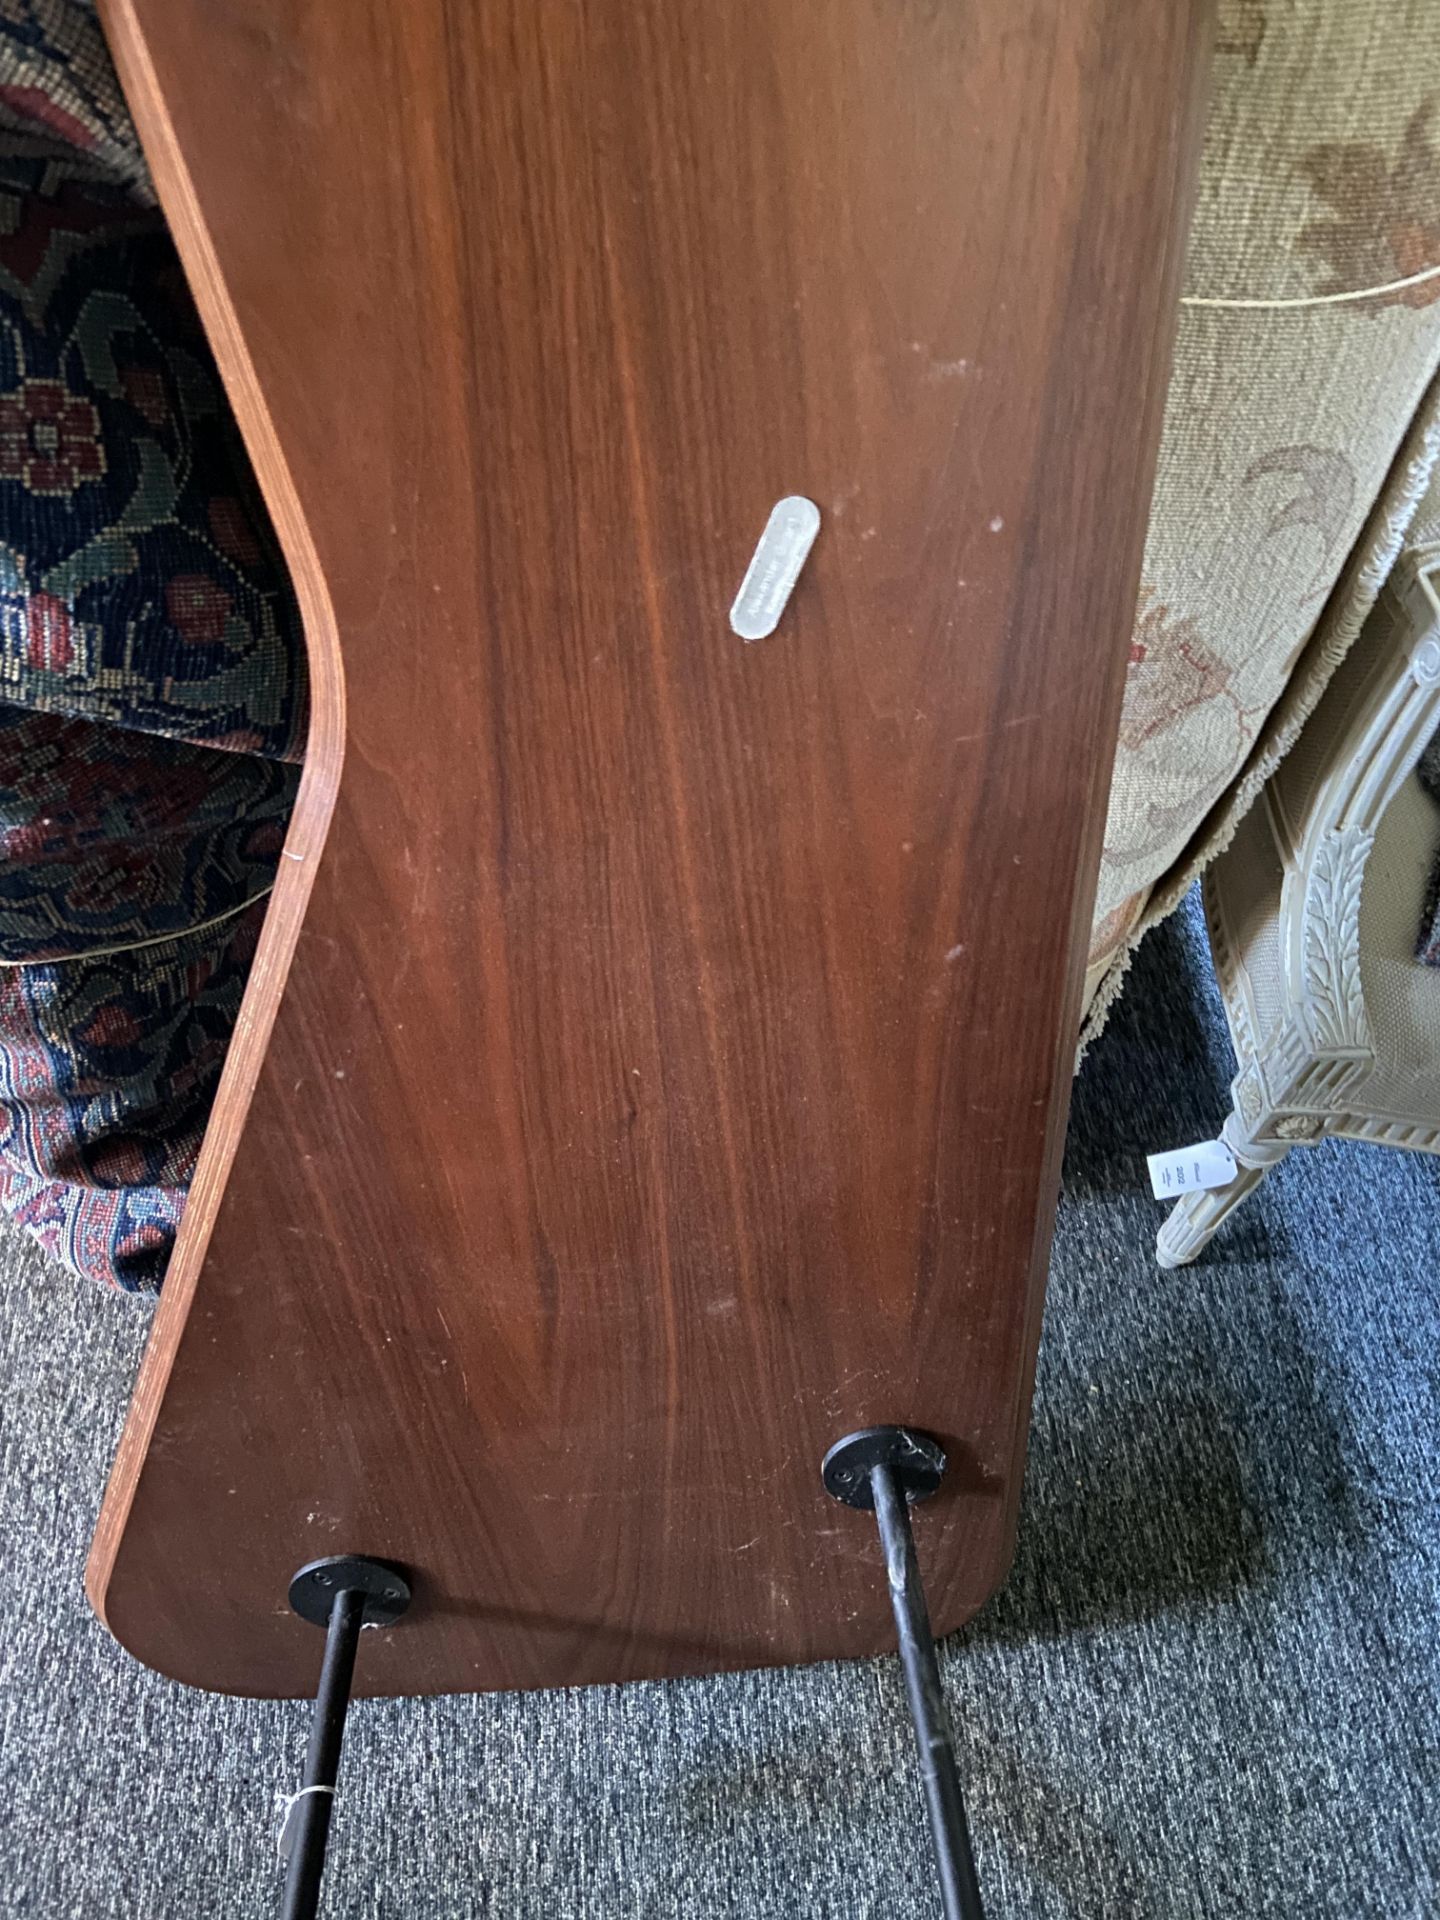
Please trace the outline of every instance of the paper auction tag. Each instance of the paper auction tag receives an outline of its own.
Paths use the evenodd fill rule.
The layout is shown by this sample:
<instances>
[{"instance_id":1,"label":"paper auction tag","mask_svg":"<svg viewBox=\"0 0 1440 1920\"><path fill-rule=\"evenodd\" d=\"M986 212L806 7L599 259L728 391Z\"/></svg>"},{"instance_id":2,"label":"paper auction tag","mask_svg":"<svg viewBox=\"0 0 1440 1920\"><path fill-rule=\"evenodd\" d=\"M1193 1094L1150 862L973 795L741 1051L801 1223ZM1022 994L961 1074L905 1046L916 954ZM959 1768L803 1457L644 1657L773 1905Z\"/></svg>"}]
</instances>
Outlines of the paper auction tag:
<instances>
[{"instance_id":1,"label":"paper auction tag","mask_svg":"<svg viewBox=\"0 0 1440 1920\"><path fill-rule=\"evenodd\" d=\"M1148 1156L1147 1160L1153 1193L1157 1199L1171 1199L1188 1192L1216 1188L1227 1184L1236 1176L1237 1168L1233 1155L1223 1141L1213 1140L1188 1147Z\"/></svg>"}]
</instances>

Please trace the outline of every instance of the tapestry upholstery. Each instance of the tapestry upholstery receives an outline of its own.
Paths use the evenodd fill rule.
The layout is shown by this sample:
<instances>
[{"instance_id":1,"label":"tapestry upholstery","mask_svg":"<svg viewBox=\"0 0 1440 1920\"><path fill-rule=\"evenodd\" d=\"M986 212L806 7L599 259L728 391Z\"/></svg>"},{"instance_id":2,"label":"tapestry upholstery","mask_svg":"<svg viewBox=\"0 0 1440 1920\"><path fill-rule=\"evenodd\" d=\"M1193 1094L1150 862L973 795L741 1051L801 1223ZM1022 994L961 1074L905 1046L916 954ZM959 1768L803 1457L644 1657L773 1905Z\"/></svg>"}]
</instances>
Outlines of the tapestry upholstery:
<instances>
[{"instance_id":1,"label":"tapestry upholstery","mask_svg":"<svg viewBox=\"0 0 1440 1920\"><path fill-rule=\"evenodd\" d=\"M37 1238L46 1251L88 1278L132 1291L156 1291L164 1276L264 914L264 899L240 913L178 938L70 960L0 969L0 1206Z\"/></svg>"},{"instance_id":2,"label":"tapestry upholstery","mask_svg":"<svg viewBox=\"0 0 1440 1920\"><path fill-rule=\"evenodd\" d=\"M61 181L83 185L93 199L154 207L155 197L140 143L105 42L94 18L93 0L0 0L0 145L6 181L15 189L26 178L42 196L52 196Z\"/></svg>"},{"instance_id":3,"label":"tapestry upholstery","mask_svg":"<svg viewBox=\"0 0 1440 1920\"><path fill-rule=\"evenodd\" d=\"M126 1288L156 1288L164 1272L235 1019L294 795L306 721L304 658L291 588L94 19L78 0L0 0L0 1203L80 1273Z\"/></svg>"},{"instance_id":4,"label":"tapestry upholstery","mask_svg":"<svg viewBox=\"0 0 1440 1920\"><path fill-rule=\"evenodd\" d=\"M114 130L122 107L98 27L72 0L0 0L0 701L283 758L299 758L305 720L298 624L283 564L163 218L138 198L130 149ZM73 109L76 77L107 74L112 95L83 118ZM77 145L94 137L79 159L120 152L113 168L77 165ZM62 25L67 59L52 58L52 33Z\"/></svg>"},{"instance_id":5,"label":"tapestry upholstery","mask_svg":"<svg viewBox=\"0 0 1440 1920\"><path fill-rule=\"evenodd\" d=\"M1199 870L1219 852L1317 702L1391 567L1440 445L1440 39L1429 0L1221 0L1208 124L1109 807L1087 982L1092 1039L1142 932L1174 908Z\"/></svg>"},{"instance_id":6,"label":"tapestry upholstery","mask_svg":"<svg viewBox=\"0 0 1440 1920\"><path fill-rule=\"evenodd\" d=\"M89 721L0 707L0 966L13 967L173 937L232 915L269 891L293 800L299 770L255 755L225 753Z\"/></svg>"}]
</instances>

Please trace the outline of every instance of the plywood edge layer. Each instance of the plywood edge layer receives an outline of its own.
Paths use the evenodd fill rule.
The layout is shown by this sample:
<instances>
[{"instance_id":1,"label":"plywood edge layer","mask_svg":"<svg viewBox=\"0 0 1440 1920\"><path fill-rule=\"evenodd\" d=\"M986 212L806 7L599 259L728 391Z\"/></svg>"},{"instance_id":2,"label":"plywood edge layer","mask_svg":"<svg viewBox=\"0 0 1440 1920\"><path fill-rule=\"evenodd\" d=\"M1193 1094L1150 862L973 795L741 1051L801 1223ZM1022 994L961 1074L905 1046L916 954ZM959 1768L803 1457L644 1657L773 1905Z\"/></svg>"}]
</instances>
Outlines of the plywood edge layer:
<instances>
[{"instance_id":1,"label":"plywood edge layer","mask_svg":"<svg viewBox=\"0 0 1440 1920\"><path fill-rule=\"evenodd\" d=\"M100 17L177 249L286 560L299 604L309 669L310 709L305 763L290 827L174 1250L100 1512L85 1574L86 1595L101 1621L114 1633L107 1611L107 1589L177 1348L194 1300L197 1280L279 1006L333 813L345 751L345 686L333 607L297 492L274 428L131 0L101 0Z\"/></svg>"}]
</instances>

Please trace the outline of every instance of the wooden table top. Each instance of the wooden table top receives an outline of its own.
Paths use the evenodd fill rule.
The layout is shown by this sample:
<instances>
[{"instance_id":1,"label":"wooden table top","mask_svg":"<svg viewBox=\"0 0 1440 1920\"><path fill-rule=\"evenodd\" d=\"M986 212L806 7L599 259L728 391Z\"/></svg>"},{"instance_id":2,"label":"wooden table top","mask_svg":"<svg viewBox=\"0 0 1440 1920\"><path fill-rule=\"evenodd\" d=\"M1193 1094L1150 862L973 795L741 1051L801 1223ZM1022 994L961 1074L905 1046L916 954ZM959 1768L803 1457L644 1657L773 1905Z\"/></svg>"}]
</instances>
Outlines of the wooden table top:
<instances>
[{"instance_id":1,"label":"wooden table top","mask_svg":"<svg viewBox=\"0 0 1440 1920\"><path fill-rule=\"evenodd\" d=\"M888 1642L888 1603L868 1527L820 1491L821 1453L851 1427L899 1419L940 1434L954 1466L917 1528L938 1626L959 1624L1001 1581L1012 1540L1089 917L1161 406L1202 74L1203 0L905 0L469 0L107 0L105 20L166 207L297 581L316 704L304 783L266 932L91 1560L94 1603L137 1656L189 1682L250 1694L310 1691L319 1639L284 1606L291 1571L324 1552L388 1555L412 1568L417 1604L400 1628L367 1636L359 1687L393 1693L570 1683L867 1652ZM772 507L794 493L819 506L821 531L773 635L745 643L728 609Z\"/></svg>"}]
</instances>

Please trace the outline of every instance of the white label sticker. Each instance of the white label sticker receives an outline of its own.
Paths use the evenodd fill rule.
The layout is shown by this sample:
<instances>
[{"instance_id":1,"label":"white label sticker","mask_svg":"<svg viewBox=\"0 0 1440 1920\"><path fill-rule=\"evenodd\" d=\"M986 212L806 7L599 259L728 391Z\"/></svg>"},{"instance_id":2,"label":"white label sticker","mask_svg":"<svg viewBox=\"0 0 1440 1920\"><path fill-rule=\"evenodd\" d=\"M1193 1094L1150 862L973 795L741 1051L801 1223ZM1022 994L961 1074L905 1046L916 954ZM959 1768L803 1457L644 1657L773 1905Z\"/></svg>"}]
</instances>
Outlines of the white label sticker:
<instances>
[{"instance_id":1,"label":"white label sticker","mask_svg":"<svg viewBox=\"0 0 1440 1920\"><path fill-rule=\"evenodd\" d=\"M1189 1192L1215 1188L1228 1184L1237 1174L1236 1162L1229 1148L1221 1140L1203 1142L1193 1146L1148 1156L1147 1160L1153 1193L1157 1199L1172 1199Z\"/></svg>"},{"instance_id":2,"label":"white label sticker","mask_svg":"<svg viewBox=\"0 0 1440 1920\"><path fill-rule=\"evenodd\" d=\"M761 639L774 632L820 527L820 512L812 501L799 495L782 498L773 508L730 612L731 629L746 642Z\"/></svg>"}]
</instances>

